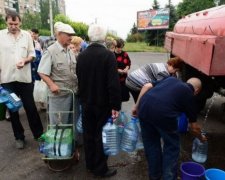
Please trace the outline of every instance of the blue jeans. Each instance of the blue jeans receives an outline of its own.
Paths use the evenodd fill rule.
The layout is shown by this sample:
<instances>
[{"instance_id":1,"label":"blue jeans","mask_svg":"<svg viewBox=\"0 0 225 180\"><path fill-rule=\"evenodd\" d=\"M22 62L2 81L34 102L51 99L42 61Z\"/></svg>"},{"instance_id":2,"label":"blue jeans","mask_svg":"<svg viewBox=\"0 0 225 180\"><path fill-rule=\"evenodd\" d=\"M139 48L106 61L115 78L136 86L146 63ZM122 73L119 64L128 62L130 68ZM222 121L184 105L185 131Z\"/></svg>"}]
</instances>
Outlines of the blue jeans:
<instances>
[{"instance_id":1,"label":"blue jeans","mask_svg":"<svg viewBox=\"0 0 225 180\"><path fill-rule=\"evenodd\" d=\"M161 176L164 180L175 180L177 179L177 175L178 161L180 149L180 142L179 135L176 131L172 132L168 132L156 126L150 122L140 118L140 122L144 147L147 160L148 163L149 177L152 180L160 180ZM164 144L162 146L161 144L161 140L162 138Z\"/></svg>"}]
</instances>

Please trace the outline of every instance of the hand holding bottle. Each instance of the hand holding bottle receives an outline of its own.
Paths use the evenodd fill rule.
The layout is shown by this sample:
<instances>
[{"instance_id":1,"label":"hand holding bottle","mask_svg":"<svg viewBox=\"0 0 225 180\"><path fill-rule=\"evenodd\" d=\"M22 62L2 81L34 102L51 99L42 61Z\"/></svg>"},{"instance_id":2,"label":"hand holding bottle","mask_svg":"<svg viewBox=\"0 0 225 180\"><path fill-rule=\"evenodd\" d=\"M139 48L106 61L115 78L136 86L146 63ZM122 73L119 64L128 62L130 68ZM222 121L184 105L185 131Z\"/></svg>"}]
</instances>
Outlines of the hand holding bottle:
<instances>
[{"instance_id":1,"label":"hand holding bottle","mask_svg":"<svg viewBox=\"0 0 225 180\"><path fill-rule=\"evenodd\" d=\"M196 122L192 122L194 123L190 123L190 132L201 141L203 142L207 141L207 137L203 134L202 135L202 131L198 123Z\"/></svg>"},{"instance_id":2,"label":"hand holding bottle","mask_svg":"<svg viewBox=\"0 0 225 180\"><path fill-rule=\"evenodd\" d=\"M119 111L112 109L112 118L114 122L118 117L119 115Z\"/></svg>"}]
</instances>

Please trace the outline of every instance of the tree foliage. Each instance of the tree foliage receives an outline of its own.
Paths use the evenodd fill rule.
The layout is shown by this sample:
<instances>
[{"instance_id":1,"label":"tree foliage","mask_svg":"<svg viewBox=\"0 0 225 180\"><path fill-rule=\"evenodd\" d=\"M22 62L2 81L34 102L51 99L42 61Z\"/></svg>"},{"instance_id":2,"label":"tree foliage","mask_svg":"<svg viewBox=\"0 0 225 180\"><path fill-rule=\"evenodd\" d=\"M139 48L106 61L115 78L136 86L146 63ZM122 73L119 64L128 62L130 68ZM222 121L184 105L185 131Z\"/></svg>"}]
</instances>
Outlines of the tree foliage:
<instances>
[{"instance_id":1,"label":"tree foliage","mask_svg":"<svg viewBox=\"0 0 225 180\"><path fill-rule=\"evenodd\" d=\"M0 15L0 30L3 29L7 28L6 27L5 21L2 15Z\"/></svg>"},{"instance_id":2,"label":"tree foliage","mask_svg":"<svg viewBox=\"0 0 225 180\"><path fill-rule=\"evenodd\" d=\"M225 4L225 0L218 0L218 5L222 5Z\"/></svg>"},{"instance_id":3,"label":"tree foliage","mask_svg":"<svg viewBox=\"0 0 225 180\"><path fill-rule=\"evenodd\" d=\"M41 17L39 13L31 13L27 12L23 15L22 22L22 28L25 29L30 29L34 28L38 29L42 28L42 26Z\"/></svg>"},{"instance_id":4,"label":"tree foliage","mask_svg":"<svg viewBox=\"0 0 225 180\"><path fill-rule=\"evenodd\" d=\"M74 22L69 18L66 16L62 14L59 14L55 16L54 21L55 22L60 21L67 24L71 25L74 30L75 30L77 36L86 37L88 29L88 25L85 24L81 22Z\"/></svg>"},{"instance_id":5,"label":"tree foliage","mask_svg":"<svg viewBox=\"0 0 225 180\"><path fill-rule=\"evenodd\" d=\"M205 9L210 8L215 6L214 0L183 0L183 2L179 3L177 7L177 14L179 18L180 18L186 15L190 14L194 12L200 11Z\"/></svg>"},{"instance_id":6,"label":"tree foliage","mask_svg":"<svg viewBox=\"0 0 225 180\"><path fill-rule=\"evenodd\" d=\"M40 8L41 12L40 14L41 16L42 28L47 29L49 29L50 25L49 24L49 18L50 20L49 13L49 0L39 0L40 4ZM52 8L53 20L54 18L57 14L59 14L59 12L58 7L56 3L58 1L52 1Z\"/></svg>"}]
</instances>

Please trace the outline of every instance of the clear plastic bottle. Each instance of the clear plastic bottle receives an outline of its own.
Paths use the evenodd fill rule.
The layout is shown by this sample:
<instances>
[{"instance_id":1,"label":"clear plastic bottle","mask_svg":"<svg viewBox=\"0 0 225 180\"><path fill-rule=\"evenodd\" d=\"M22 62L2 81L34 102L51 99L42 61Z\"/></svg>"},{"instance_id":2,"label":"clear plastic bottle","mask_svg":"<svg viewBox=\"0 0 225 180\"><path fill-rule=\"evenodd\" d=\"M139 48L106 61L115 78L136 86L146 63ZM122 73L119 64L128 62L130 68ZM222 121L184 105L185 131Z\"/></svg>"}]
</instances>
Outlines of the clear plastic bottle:
<instances>
[{"instance_id":1,"label":"clear plastic bottle","mask_svg":"<svg viewBox=\"0 0 225 180\"><path fill-rule=\"evenodd\" d=\"M128 121L128 118L124 111L121 111L119 116L116 122L116 123L118 127L118 132L122 134L123 131L125 126Z\"/></svg>"},{"instance_id":2,"label":"clear plastic bottle","mask_svg":"<svg viewBox=\"0 0 225 180\"><path fill-rule=\"evenodd\" d=\"M77 121L76 128L79 133L83 133L82 120L82 109L80 105L79 108L80 113Z\"/></svg>"},{"instance_id":3,"label":"clear plastic bottle","mask_svg":"<svg viewBox=\"0 0 225 180\"><path fill-rule=\"evenodd\" d=\"M208 146L208 142L206 141L207 142L202 142L197 138L196 137L193 141L192 152L192 159L196 162L201 163L205 163L205 162L207 159ZM205 135L205 133L201 133L204 135Z\"/></svg>"},{"instance_id":4,"label":"clear plastic bottle","mask_svg":"<svg viewBox=\"0 0 225 180\"><path fill-rule=\"evenodd\" d=\"M4 91L5 91L1 85L0 87L0 103L4 103L8 101L7 95L6 97Z\"/></svg>"},{"instance_id":5,"label":"clear plastic bottle","mask_svg":"<svg viewBox=\"0 0 225 180\"><path fill-rule=\"evenodd\" d=\"M12 112L18 111L22 106L22 102L20 98L14 93L12 93L8 91L2 87L0 87L0 98L2 102L4 102L8 109Z\"/></svg>"},{"instance_id":6,"label":"clear plastic bottle","mask_svg":"<svg viewBox=\"0 0 225 180\"><path fill-rule=\"evenodd\" d=\"M139 132L138 135L138 140L136 145L136 149L139 150L140 150L144 148L142 138L141 130L140 123L139 119L137 119L137 124Z\"/></svg>"},{"instance_id":7,"label":"clear plastic bottle","mask_svg":"<svg viewBox=\"0 0 225 180\"><path fill-rule=\"evenodd\" d=\"M138 140L138 136L139 132L137 124L137 119L134 117L131 118L131 119L126 125L124 129L121 141L121 149L126 152L132 152L136 149L136 145Z\"/></svg>"},{"instance_id":8,"label":"clear plastic bottle","mask_svg":"<svg viewBox=\"0 0 225 180\"><path fill-rule=\"evenodd\" d=\"M115 155L119 153L119 139L117 126L114 124L112 118L109 118L107 123L104 126L102 132L102 137L104 152L107 155Z\"/></svg>"}]
</instances>

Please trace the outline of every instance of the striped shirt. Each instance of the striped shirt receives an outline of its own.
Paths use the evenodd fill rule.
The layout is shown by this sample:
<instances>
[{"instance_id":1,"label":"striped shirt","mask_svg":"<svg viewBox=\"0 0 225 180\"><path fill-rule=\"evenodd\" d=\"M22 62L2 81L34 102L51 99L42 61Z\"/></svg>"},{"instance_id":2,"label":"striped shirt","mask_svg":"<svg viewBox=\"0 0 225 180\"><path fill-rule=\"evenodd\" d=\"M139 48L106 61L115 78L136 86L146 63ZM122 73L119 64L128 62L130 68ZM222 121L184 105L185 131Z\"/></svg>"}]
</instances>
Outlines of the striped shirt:
<instances>
[{"instance_id":1,"label":"striped shirt","mask_svg":"<svg viewBox=\"0 0 225 180\"><path fill-rule=\"evenodd\" d=\"M126 86L131 89L135 91L140 91L143 86L147 83L151 83L154 81L160 80L164 78L165 77L170 76L170 75L167 69L167 64L165 63L149 63L151 64L147 64L131 72L128 76L126 80Z\"/></svg>"}]
</instances>

